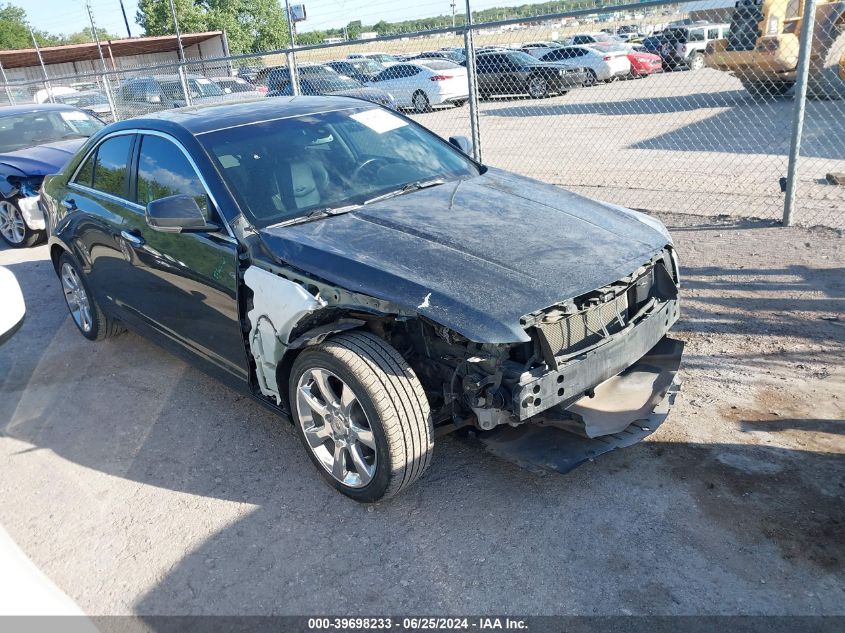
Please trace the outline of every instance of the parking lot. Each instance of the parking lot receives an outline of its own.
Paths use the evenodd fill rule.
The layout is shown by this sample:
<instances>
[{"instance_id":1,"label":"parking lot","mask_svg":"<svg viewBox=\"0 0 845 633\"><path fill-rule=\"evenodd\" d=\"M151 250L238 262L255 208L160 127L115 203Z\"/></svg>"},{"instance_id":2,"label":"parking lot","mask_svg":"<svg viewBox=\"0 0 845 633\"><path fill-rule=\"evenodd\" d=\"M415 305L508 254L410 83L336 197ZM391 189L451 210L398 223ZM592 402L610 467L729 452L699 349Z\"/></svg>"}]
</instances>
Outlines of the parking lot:
<instances>
[{"instance_id":1,"label":"parking lot","mask_svg":"<svg viewBox=\"0 0 845 633\"><path fill-rule=\"evenodd\" d=\"M287 422L131 333L95 345L81 338L69 318L45 248L0 252L0 265L10 266L23 286L29 314L21 331L0 350L0 522L30 558L89 614L513 613L528 614L843 614L845 542L843 455L845 448L844 304L845 252L841 231L780 227L773 223L717 216L660 215L675 235L682 267L682 318L675 331L687 343L681 393L670 419L644 443L603 456L565 476L536 476L491 456L470 439L447 437L437 442L432 467L416 485L391 502L359 506L323 484ZM572 109L570 144L594 124L615 117L584 106L581 92L541 103L543 109ZM522 101L485 103L482 126L499 125L515 137L532 131L506 115ZM651 151L656 164L669 165L673 149L637 149L651 137L618 139L619 161ZM484 151L523 172L528 165L503 134ZM562 179L575 177L566 160L551 156L536 169L559 170ZM466 109L423 116L442 131ZM630 85L683 82L681 74ZM542 158L539 131L525 145ZM709 125L701 112L686 127ZM627 83L595 90L624 90ZM617 154L605 149L610 166Z\"/></svg>"},{"instance_id":2,"label":"parking lot","mask_svg":"<svg viewBox=\"0 0 845 633\"><path fill-rule=\"evenodd\" d=\"M484 162L571 188L581 193L634 208L705 215L727 214L744 217L781 218L784 198L778 180L786 175L794 102L790 96L766 102L752 101L736 77L708 68L692 72L672 72L631 81L618 81L542 100L497 97L480 103L480 128ZM835 101L809 101L798 173L796 223L845 228L845 187L825 183L826 173L845 171L845 135L842 130L843 103ZM444 136L469 133L468 107L446 109L413 117Z\"/></svg>"}]
</instances>

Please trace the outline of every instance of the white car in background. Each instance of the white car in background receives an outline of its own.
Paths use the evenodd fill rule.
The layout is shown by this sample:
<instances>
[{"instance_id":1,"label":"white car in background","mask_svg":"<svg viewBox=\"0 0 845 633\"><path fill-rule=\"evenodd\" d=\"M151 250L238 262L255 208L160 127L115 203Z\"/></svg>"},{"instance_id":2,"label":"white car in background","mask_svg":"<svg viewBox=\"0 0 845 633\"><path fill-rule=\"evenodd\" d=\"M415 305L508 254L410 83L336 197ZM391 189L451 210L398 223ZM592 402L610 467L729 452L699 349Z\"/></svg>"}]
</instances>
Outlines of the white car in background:
<instances>
[{"instance_id":1,"label":"white car in background","mask_svg":"<svg viewBox=\"0 0 845 633\"><path fill-rule=\"evenodd\" d=\"M363 53L352 53L347 55L347 59L366 59L374 61L383 65L388 66L398 63L402 61L399 57L387 53L369 52Z\"/></svg>"},{"instance_id":2,"label":"white car in background","mask_svg":"<svg viewBox=\"0 0 845 633\"><path fill-rule=\"evenodd\" d=\"M584 85L592 85L600 81L605 82L628 76L631 71L631 65L627 55L628 51L621 46L616 50L603 50L585 45L580 46L567 46L548 52L539 59L544 62L573 62L587 70L588 78Z\"/></svg>"},{"instance_id":3,"label":"white car in background","mask_svg":"<svg viewBox=\"0 0 845 633\"><path fill-rule=\"evenodd\" d=\"M397 108L412 108L419 113L430 111L433 106L455 105L460 107L469 99L466 68L450 61L438 59L428 59L394 64L376 75L367 85L393 94Z\"/></svg>"}]
</instances>

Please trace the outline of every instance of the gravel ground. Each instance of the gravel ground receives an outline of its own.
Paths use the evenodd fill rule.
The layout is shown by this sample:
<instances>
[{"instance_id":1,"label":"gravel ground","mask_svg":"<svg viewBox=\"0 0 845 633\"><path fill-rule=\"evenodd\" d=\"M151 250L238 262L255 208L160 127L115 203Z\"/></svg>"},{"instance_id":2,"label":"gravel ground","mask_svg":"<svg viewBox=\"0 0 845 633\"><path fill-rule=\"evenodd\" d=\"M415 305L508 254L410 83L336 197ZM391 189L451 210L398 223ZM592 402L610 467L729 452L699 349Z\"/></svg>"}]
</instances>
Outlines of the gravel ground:
<instances>
[{"instance_id":1,"label":"gravel ground","mask_svg":"<svg viewBox=\"0 0 845 633\"><path fill-rule=\"evenodd\" d=\"M687 342L681 394L668 421L642 444L603 456L565 476L536 476L489 455L470 441L449 437L438 442L432 467L414 487L390 502L366 506L347 500L322 482L287 422L131 333L97 345L83 340L70 321L44 248L0 252L0 264L10 266L24 286L29 313L23 328L0 351L0 523L39 567L89 614L300 614L505 612L511 614L845 614L845 477L845 375L843 371L845 262L842 233L827 229L782 228L756 221L663 215L678 241L683 274L683 316L675 332Z\"/></svg>"}]
</instances>

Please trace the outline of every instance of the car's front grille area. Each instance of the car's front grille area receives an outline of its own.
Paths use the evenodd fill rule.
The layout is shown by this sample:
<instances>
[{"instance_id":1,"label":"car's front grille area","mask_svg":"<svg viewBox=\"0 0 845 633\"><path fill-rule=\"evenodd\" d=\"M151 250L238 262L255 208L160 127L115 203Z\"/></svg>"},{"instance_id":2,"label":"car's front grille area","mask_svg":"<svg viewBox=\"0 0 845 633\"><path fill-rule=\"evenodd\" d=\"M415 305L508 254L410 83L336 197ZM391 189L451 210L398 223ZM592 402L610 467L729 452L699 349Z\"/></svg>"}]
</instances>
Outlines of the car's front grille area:
<instances>
[{"instance_id":1,"label":"car's front grille area","mask_svg":"<svg viewBox=\"0 0 845 633\"><path fill-rule=\"evenodd\" d=\"M564 352L574 353L598 343L601 339L622 329L627 322L629 302L627 292L621 294L607 302L590 306L579 312L562 318L557 321L538 324L537 328L551 353L556 356Z\"/></svg>"},{"instance_id":2,"label":"car's front grille area","mask_svg":"<svg viewBox=\"0 0 845 633\"><path fill-rule=\"evenodd\" d=\"M649 303L653 298L659 301L677 298L677 285L670 272L673 267L669 250L665 252L631 276L577 298L573 301L549 309L537 318L529 332L539 346L539 350L548 367L554 367L600 343L626 328Z\"/></svg>"}]
</instances>

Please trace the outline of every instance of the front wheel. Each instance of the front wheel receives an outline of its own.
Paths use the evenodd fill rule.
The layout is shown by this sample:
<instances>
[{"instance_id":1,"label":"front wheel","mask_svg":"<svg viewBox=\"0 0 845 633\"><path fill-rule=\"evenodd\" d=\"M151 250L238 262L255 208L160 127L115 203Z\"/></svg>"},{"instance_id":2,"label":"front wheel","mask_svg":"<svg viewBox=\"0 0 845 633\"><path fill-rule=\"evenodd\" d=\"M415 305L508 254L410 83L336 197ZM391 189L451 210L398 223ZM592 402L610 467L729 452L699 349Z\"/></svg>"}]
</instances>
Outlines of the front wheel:
<instances>
[{"instance_id":1,"label":"front wheel","mask_svg":"<svg viewBox=\"0 0 845 633\"><path fill-rule=\"evenodd\" d=\"M18 248L29 247L34 245L43 238L45 232L32 230L28 227L18 206L14 200L0 200L0 235L7 244L13 248Z\"/></svg>"},{"instance_id":2,"label":"front wheel","mask_svg":"<svg viewBox=\"0 0 845 633\"><path fill-rule=\"evenodd\" d=\"M689 69L694 71L699 70L703 68L705 64L704 56L698 53L692 55L688 62Z\"/></svg>"},{"instance_id":3,"label":"front wheel","mask_svg":"<svg viewBox=\"0 0 845 633\"><path fill-rule=\"evenodd\" d=\"M546 79L540 76L532 76L528 82L527 91L530 97L536 99L545 98L548 94L549 89L548 82Z\"/></svg>"},{"instance_id":4,"label":"front wheel","mask_svg":"<svg viewBox=\"0 0 845 633\"><path fill-rule=\"evenodd\" d=\"M289 384L291 409L297 431L311 459L332 486L355 501L372 502L399 493L421 476L430 462L433 448L433 429L429 405L422 386L412 369L396 350L383 340L369 333L351 332L332 337L318 346L304 350L293 363Z\"/></svg>"}]
</instances>

